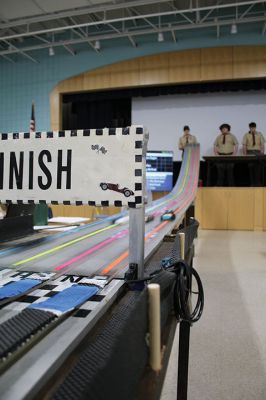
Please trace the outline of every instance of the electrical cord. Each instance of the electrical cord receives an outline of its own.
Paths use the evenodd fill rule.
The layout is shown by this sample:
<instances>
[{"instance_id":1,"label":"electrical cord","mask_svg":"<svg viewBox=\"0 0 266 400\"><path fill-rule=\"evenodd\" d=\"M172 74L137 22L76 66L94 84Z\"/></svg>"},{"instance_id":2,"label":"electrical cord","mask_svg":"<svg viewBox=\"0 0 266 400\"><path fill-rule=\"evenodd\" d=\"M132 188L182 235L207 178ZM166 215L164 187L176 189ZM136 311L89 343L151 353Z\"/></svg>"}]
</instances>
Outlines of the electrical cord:
<instances>
[{"instance_id":1,"label":"electrical cord","mask_svg":"<svg viewBox=\"0 0 266 400\"><path fill-rule=\"evenodd\" d=\"M174 309L177 320L182 320L191 323L197 322L200 318L202 314L204 306L204 292L202 283L198 273L194 268L190 266L183 260L179 260L164 268L165 270L173 272L176 274L176 278L174 288ZM190 309L191 303L190 298L191 294L198 294L196 304L193 310ZM191 290L193 278L194 278L197 284L198 290L196 293Z\"/></svg>"},{"instance_id":2,"label":"electrical cord","mask_svg":"<svg viewBox=\"0 0 266 400\"><path fill-rule=\"evenodd\" d=\"M204 306L204 292L201 280L197 271L184 260L175 261L170 258L162 259L162 268L151 273L150 276L139 279L137 277L137 264L130 264L129 269L125 275L125 281L132 290L142 290L148 282L160 272L163 270L175 273L176 277L174 287L174 295L173 304L176 318L180 321L181 320L186 321L192 324L198 321L202 314ZM197 297L196 305L192 311L191 309L191 295L196 293ZM192 291L192 285L193 277L196 282L198 290L195 292Z\"/></svg>"}]
</instances>

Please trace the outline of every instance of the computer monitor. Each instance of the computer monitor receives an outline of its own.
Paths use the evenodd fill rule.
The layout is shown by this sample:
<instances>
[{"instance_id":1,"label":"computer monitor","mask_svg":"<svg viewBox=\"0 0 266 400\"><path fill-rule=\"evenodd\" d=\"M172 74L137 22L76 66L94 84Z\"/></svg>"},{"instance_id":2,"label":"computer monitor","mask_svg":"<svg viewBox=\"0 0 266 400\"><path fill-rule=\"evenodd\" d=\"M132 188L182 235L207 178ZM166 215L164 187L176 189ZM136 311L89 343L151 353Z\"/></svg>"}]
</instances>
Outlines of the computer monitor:
<instances>
[{"instance_id":1,"label":"computer monitor","mask_svg":"<svg viewBox=\"0 0 266 400\"><path fill-rule=\"evenodd\" d=\"M148 151L146 155L146 183L148 191L156 192L171 191L173 186L173 151Z\"/></svg>"}]
</instances>

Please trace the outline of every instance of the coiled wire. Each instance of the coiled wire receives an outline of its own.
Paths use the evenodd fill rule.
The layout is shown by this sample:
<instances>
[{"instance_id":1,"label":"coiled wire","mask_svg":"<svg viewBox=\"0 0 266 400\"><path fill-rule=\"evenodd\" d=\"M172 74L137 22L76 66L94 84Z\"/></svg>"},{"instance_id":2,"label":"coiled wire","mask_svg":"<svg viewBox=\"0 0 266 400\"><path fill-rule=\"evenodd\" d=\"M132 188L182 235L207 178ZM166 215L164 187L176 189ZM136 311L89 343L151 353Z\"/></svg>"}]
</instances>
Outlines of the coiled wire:
<instances>
[{"instance_id":1,"label":"coiled wire","mask_svg":"<svg viewBox=\"0 0 266 400\"><path fill-rule=\"evenodd\" d=\"M175 314L177 319L189 322L191 324L199 320L202 314L204 306L204 292L202 283L199 275L195 269L187 264L184 260L179 260L170 265L165 268L168 271L174 272L176 274L176 278L174 288L174 297L173 301ZM192 294L197 294L197 299L196 304L193 310L191 308L191 298ZM198 290L195 292L191 291L193 278L196 282Z\"/></svg>"}]
</instances>

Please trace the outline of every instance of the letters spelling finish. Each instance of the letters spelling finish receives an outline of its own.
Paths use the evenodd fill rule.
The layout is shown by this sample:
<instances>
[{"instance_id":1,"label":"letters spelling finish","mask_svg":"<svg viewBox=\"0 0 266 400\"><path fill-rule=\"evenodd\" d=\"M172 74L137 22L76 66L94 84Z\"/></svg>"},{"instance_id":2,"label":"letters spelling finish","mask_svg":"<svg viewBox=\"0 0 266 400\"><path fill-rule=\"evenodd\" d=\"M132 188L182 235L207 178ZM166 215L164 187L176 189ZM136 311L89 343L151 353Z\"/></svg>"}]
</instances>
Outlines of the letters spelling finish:
<instances>
[{"instance_id":1,"label":"letters spelling finish","mask_svg":"<svg viewBox=\"0 0 266 400\"><path fill-rule=\"evenodd\" d=\"M33 184L34 180L34 174L38 174L38 180L37 178L38 187L42 190L46 190L50 188L52 184L52 175L51 170L56 168L57 172L56 175L57 179L56 186L57 189L71 189L71 179L72 173L71 169L72 163L72 150L69 149L65 151L66 153L66 164L63 166L63 150L58 150L56 159L53 159L50 150L43 150L38 154L35 152L29 150L27 160L26 162L26 152L22 151L16 154L15 152L6 153L0 152L0 190L7 186L7 182L4 182L4 176L8 177L8 187L10 190L15 189L21 189L26 188L30 190L34 190ZM8 174L5 175L4 166L5 157L9 158L9 169ZM34 160L37 156L39 171L34 170ZM26 169L28 169L28 178L26 183L24 177Z\"/></svg>"}]
</instances>

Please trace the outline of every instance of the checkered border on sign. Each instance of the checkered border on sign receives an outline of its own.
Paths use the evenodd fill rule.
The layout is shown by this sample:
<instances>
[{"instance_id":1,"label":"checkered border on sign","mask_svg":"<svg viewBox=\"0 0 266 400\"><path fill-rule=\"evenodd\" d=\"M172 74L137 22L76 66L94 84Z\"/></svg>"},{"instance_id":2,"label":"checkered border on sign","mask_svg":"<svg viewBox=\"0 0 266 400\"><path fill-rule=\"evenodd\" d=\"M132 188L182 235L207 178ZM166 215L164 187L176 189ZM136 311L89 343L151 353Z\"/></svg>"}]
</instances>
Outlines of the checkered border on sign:
<instances>
[{"instance_id":1,"label":"checkered border on sign","mask_svg":"<svg viewBox=\"0 0 266 400\"><path fill-rule=\"evenodd\" d=\"M28 139L33 137L36 139L47 138L47 139L71 137L90 136L116 135L118 131L124 135L135 135L135 155L134 153L135 161L135 187L131 189L134 190L135 197L134 201L128 201L128 207L136 208L143 203L143 172L145 167L144 163L144 159L146 152L146 146L148 135L144 128L141 126L130 126L132 127L118 128L92 129L78 130L55 131L28 133L29 132L0 133L0 140L19 140ZM92 200L88 200L88 202L79 201L73 202L68 200L62 201L63 205L74 205L79 206L84 205L109 207L110 206L121 207L124 203L119 199L111 202L107 200L103 201L99 204ZM9 199L5 199L5 201L0 201L0 203L11 204L49 204L56 205L61 204L61 202L52 200L48 201L43 199L31 200L26 201L22 200L13 201Z\"/></svg>"}]
</instances>

